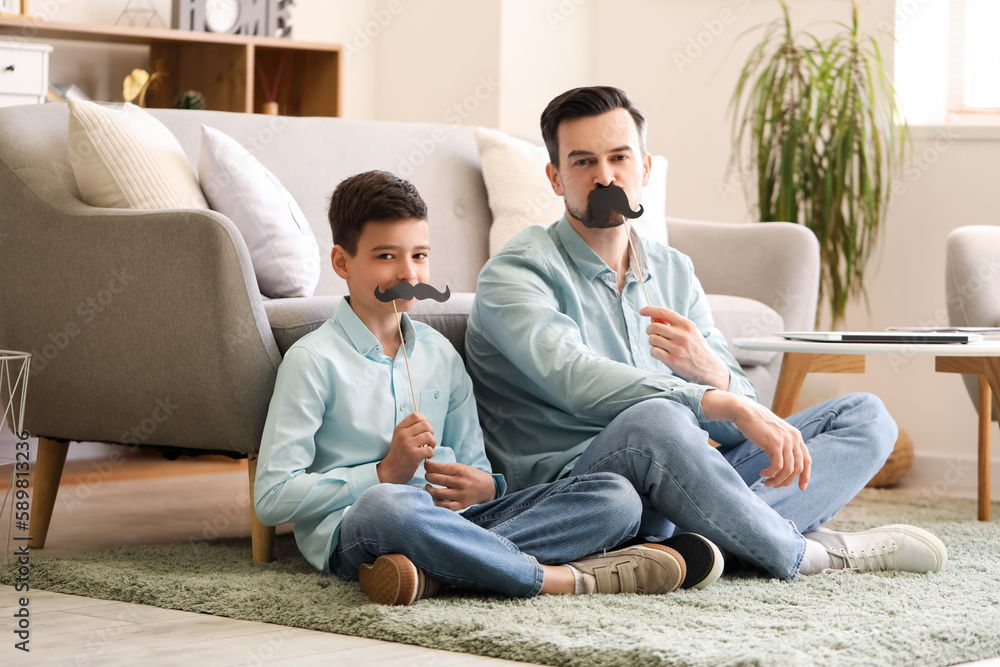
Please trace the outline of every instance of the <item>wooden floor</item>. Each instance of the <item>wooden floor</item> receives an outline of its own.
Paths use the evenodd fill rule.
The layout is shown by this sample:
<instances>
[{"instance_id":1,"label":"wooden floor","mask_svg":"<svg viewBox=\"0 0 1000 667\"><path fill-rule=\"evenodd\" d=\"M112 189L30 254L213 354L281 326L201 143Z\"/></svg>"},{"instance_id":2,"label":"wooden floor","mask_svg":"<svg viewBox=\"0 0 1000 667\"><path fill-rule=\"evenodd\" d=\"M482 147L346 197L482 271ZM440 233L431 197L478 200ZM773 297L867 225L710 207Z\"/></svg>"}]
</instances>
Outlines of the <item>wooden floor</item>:
<instances>
[{"instance_id":1,"label":"wooden floor","mask_svg":"<svg viewBox=\"0 0 1000 667\"><path fill-rule=\"evenodd\" d=\"M0 586L0 665L57 665L99 667L110 665L296 665L408 666L415 665L516 665L520 663L380 641L131 604L38 591L30 591L30 654L14 649L13 618L20 596L11 586ZM222 459L181 459L175 462L132 456L124 462L67 462L44 554L59 555L106 549L121 544L171 543L206 537L206 530L224 536L249 535L249 503L246 463Z\"/></svg>"}]
</instances>

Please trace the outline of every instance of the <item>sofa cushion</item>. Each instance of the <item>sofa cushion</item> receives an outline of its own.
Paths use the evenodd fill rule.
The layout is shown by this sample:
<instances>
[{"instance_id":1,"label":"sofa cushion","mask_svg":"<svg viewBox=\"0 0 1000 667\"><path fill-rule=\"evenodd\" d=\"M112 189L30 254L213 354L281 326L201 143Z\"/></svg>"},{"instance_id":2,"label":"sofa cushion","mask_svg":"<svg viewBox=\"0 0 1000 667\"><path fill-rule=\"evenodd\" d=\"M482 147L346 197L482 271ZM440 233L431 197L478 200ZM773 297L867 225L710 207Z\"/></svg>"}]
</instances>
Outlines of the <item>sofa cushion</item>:
<instances>
[{"instance_id":1,"label":"sofa cushion","mask_svg":"<svg viewBox=\"0 0 1000 667\"><path fill-rule=\"evenodd\" d=\"M316 296L305 298L264 300L264 308L279 350L282 355L301 337L315 330L331 317L343 297L337 296ZM432 300L418 301L410 313L414 319L432 326L446 336L464 359L464 343L466 326L474 297L473 293L452 293L451 298L442 304Z\"/></svg>"},{"instance_id":2,"label":"sofa cushion","mask_svg":"<svg viewBox=\"0 0 1000 667\"><path fill-rule=\"evenodd\" d=\"M244 147L223 132L208 126L202 126L198 168L202 189L212 209L227 216L238 228L246 243L261 293L269 297L306 297L314 294L320 275L320 258L318 245L309 224L297 202L279 180Z\"/></svg>"},{"instance_id":3,"label":"sofa cushion","mask_svg":"<svg viewBox=\"0 0 1000 667\"><path fill-rule=\"evenodd\" d=\"M565 213L563 199L554 193L545 172L545 166L549 162L547 150L541 146L488 128L476 128L476 138L493 221L490 231L490 256L494 254L521 230L533 225L550 225ZM643 192L644 214L633 223L636 231L644 236L666 243L665 207L667 160L661 156L654 156L649 182Z\"/></svg>"},{"instance_id":4,"label":"sofa cushion","mask_svg":"<svg viewBox=\"0 0 1000 667\"><path fill-rule=\"evenodd\" d=\"M313 296L311 297L263 300L266 315L279 350L282 355L301 337L315 330L331 317L343 297L339 296Z\"/></svg>"},{"instance_id":5,"label":"sofa cushion","mask_svg":"<svg viewBox=\"0 0 1000 667\"><path fill-rule=\"evenodd\" d=\"M191 165L179 143L168 128L141 108L129 103L116 107L106 106L84 100L70 99L68 133L72 169L83 201L91 206L112 208L155 209L208 208Z\"/></svg>"},{"instance_id":6,"label":"sofa cushion","mask_svg":"<svg viewBox=\"0 0 1000 667\"><path fill-rule=\"evenodd\" d=\"M755 300L736 296L709 294L707 298L717 327L729 342L729 350L744 369L768 364L778 356L779 352L769 351L754 351L737 348L731 343L734 339L766 336L774 332L783 330L784 326L781 315L768 306Z\"/></svg>"}]
</instances>

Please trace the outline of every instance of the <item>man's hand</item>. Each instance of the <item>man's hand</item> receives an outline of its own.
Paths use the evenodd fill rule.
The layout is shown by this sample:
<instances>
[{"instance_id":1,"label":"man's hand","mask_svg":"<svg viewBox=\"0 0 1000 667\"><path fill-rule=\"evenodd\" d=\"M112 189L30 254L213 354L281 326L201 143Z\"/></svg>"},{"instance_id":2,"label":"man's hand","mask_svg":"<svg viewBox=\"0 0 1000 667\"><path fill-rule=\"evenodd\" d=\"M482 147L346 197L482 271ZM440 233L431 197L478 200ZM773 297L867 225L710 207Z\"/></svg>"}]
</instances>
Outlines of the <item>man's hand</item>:
<instances>
[{"instance_id":1,"label":"man's hand","mask_svg":"<svg viewBox=\"0 0 1000 667\"><path fill-rule=\"evenodd\" d=\"M731 421L744 436L767 454L771 465L759 474L767 479L764 486L782 487L792 483L798 476L800 490L806 490L811 474L811 457L799 431L766 408L745 397L718 390L705 391L702 401L702 409L708 419Z\"/></svg>"},{"instance_id":2,"label":"man's hand","mask_svg":"<svg viewBox=\"0 0 1000 667\"><path fill-rule=\"evenodd\" d=\"M730 380L729 371L712 352L705 339L692 321L667 308L647 306L640 310L640 315L649 317L654 321L646 328L652 348L651 356L663 363L679 377L696 383L715 387L722 390L728 389Z\"/></svg>"},{"instance_id":3,"label":"man's hand","mask_svg":"<svg viewBox=\"0 0 1000 667\"><path fill-rule=\"evenodd\" d=\"M406 483L411 479L420 463L433 456L436 442L433 436L434 431L426 417L418 413L412 413L401 421L394 429L389 452L376 468L380 483Z\"/></svg>"},{"instance_id":4,"label":"man's hand","mask_svg":"<svg viewBox=\"0 0 1000 667\"><path fill-rule=\"evenodd\" d=\"M458 463L435 462L428 460L424 466L426 480L430 483L424 487L432 497L436 505L453 510L463 509L472 505L493 500L496 494L496 487L493 477L489 474L471 466ZM444 488L436 488L430 484L436 485Z\"/></svg>"}]
</instances>

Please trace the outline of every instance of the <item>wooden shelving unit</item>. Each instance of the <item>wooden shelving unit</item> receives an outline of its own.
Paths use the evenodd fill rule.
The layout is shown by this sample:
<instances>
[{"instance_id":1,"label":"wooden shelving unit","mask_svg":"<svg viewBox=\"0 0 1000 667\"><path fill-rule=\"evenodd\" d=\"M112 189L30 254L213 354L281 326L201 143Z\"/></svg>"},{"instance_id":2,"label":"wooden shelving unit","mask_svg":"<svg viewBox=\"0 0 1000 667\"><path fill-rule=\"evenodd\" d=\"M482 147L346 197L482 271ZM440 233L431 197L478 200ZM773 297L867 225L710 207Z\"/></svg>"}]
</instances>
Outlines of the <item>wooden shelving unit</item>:
<instances>
[{"instance_id":1,"label":"wooden shelving unit","mask_svg":"<svg viewBox=\"0 0 1000 667\"><path fill-rule=\"evenodd\" d=\"M33 18L25 19L0 17L0 37L30 40L63 40L144 46L149 46L150 64L162 58L168 75L161 85L146 95L146 107L170 107L181 92L191 89L203 92L209 109L250 113L259 110L266 97L257 82L256 68L259 62L270 81L283 61L281 82L276 96L282 114L300 116L337 116L341 115L342 49L340 45L294 41L287 39L226 35L165 29L137 28L83 24L52 23Z\"/></svg>"}]
</instances>

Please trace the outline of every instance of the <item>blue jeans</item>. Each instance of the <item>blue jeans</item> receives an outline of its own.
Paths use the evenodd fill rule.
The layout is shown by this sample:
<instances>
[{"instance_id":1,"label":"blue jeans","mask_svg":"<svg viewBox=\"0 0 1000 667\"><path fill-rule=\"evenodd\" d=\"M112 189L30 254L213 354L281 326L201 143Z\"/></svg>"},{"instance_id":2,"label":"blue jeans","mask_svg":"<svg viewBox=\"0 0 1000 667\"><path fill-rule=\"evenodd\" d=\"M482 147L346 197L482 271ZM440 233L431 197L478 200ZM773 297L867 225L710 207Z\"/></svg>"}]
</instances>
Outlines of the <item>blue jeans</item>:
<instances>
[{"instance_id":1,"label":"blue jeans","mask_svg":"<svg viewBox=\"0 0 1000 667\"><path fill-rule=\"evenodd\" d=\"M668 520L681 530L700 533L745 562L784 580L796 577L806 548L803 535L831 519L878 471L894 446L898 429L879 399L871 394L855 393L827 401L790 417L786 420L800 431L812 457L811 479L807 491L800 491L797 480L782 488L766 487L759 473L770 465L766 454L728 423L714 422L704 431L687 406L662 399L648 400L623 411L592 442L574 466L571 475L605 471L615 472L630 480L644 502L644 522L639 534L659 532L649 520ZM716 450L707 443L709 435L721 444Z\"/></svg>"},{"instance_id":2,"label":"blue jeans","mask_svg":"<svg viewBox=\"0 0 1000 667\"><path fill-rule=\"evenodd\" d=\"M337 545L330 559L331 572L343 579L357 581L360 565L374 562L381 554L402 553L424 572L443 583L483 592L496 592L516 597L530 597L539 594L544 579L541 564L562 564L615 546L634 536L640 525L642 502L630 482L613 473L599 472L542 484L488 502L469 507L462 514L434 505L431 496L420 487L395 484L381 484L368 488L343 517Z\"/></svg>"}]
</instances>

